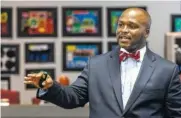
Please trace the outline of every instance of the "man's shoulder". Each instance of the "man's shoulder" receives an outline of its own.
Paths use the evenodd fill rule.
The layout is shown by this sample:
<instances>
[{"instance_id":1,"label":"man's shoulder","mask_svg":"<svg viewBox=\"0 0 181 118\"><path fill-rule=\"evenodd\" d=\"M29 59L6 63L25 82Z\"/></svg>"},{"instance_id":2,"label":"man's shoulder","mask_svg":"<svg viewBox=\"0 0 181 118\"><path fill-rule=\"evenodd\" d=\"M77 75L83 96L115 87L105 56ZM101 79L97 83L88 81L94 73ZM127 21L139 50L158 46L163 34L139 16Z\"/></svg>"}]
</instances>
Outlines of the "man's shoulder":
<instances>
[{"instance_id":1,"label":"man's shoulder","mask_svg":"<svg viewBox=\"0 0 181 118\"><path fill-rule=\"evenodd\" d=\"M97 61L104 61L108 59L111 53L111 51L101 54L90 57L91 61L94 61L92 62Z\"/></svg>"},{"instance_id":2,"label":"man's shoulder","mask_svg":"<svg viewBox=\"0 0 181 118\"><path fill-rule=\"evenodd\" d=\"M156 53L152 51L151 50L152 53L155 57L158 62L159 65L167 66L171 67L175 67L176 65L177 64L173 62L163 57L162 57Z\"/></svg>"},{"instance_id":3,"label":"man's shoulder","mask_svg":"<svg viewBox=\"0 0 181 118\"><path fill-rule=\"evenodd\" d=\"M94 56L90 58L92 62L93 61L105 61L110 58L110 57L115 56L119 53L117 53L119 50L119 46L118 46L112 50L105 53L103 53L99 55Z\"/></svg>"}]
</instances>

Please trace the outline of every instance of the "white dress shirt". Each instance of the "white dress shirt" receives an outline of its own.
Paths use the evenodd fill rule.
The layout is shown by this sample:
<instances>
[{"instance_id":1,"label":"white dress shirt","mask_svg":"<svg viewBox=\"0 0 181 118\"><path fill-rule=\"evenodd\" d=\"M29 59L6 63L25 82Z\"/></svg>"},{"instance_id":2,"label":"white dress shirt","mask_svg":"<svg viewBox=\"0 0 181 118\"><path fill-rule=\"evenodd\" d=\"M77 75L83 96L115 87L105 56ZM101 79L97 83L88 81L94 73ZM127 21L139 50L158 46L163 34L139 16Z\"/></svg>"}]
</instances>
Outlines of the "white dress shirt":
<instances>
[{"instance_id":1,"label":"white dress shirt","mask_svg":"<svg viewBox=\"0 0 181 118\"><path fill-rule=\"evenodd\" d=\"M136 80L141 66L146 50L146 46L141 49L140 50L140 59L141 60L137 61L131 58L127 58L126 60L122 61L120 65L121 75L122 91L122 93L123 103L124 109L130 96ZM128 53L125 49L121 48L120 50L124 52L127 52Z\"/></svg>"}]
</instances>

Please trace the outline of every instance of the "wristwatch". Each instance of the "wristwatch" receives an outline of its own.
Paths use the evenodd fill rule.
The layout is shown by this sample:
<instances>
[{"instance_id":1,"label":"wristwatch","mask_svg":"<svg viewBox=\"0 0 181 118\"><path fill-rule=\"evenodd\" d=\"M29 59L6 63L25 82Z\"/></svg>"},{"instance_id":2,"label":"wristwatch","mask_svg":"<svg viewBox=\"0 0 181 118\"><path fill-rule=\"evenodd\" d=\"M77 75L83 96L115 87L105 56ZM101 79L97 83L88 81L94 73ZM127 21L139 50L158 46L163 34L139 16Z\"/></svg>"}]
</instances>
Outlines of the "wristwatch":
<instances>
[{"instance_id":1,"label":"wristwatch","mask_svg":"<svg viewBox=\"0 0 181 118\"><path fill-rule=\"evenodd\" d=\"M41 88L45 87L41 84L48 78L48 73L44 71L40 71L42 72L42 75L39 81L39 87Z\"/></svg>"}]
</instances>

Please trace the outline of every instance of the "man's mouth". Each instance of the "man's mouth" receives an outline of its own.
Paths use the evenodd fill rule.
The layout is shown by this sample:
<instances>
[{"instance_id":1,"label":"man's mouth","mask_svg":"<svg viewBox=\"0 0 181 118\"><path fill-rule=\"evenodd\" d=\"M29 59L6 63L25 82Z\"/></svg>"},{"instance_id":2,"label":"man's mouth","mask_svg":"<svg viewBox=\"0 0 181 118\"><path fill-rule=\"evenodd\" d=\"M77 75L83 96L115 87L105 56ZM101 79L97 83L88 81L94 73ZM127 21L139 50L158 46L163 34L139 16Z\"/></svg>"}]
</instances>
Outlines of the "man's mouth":
<instances>
[{"instance_id":1,"label":"man's mouth","mask_svg":"<svg viewBox=\"0 0 181 118\"><path fill-rule=\"evenodd\" d=\"M122 40L119 41L123 42L127 42L131 40L132 39L128 36L122 36L118 37Z\"/></svg>"}]
</instances>

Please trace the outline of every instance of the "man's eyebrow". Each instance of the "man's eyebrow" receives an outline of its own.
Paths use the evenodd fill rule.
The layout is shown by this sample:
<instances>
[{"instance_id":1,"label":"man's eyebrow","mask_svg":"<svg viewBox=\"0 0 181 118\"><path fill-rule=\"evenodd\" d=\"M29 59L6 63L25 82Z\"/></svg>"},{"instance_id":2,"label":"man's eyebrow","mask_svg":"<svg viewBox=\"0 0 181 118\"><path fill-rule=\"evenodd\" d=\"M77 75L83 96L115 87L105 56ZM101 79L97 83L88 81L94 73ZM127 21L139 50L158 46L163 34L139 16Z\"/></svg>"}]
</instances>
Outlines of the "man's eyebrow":
<instances>
[{"instance_id":1,"label":"man's eyebrow","mask_svg":"<svg viewBox=\"0 0 181 118\"><path fill-rule=\"evenodd\" d=\"M128 23L132 24L136 24L137 26L137 23L133 21L128 21ZM126 23L122 20L118 20L118 23Z\"/></svg>"},{"instance_id":2,"label":"man's eyebrow","mask_svg":"<svg viewBox=\"0 0 181 118\"><path fill-rule=\"evenodd\" d=\"M137 23L132 21L129 21L129 23L134 24L138 25L137 24Z\"/></svg>"},{"instance_id":3,"label":"man's eyebrow","mask_svg":"<svg viewBox=\"0 0 181 118\"><path fill-rule=\"evenodd\" d=\"M123 21L119 20L118 19L118 23L123 23Z\"/></svg>"}]
</instances>

